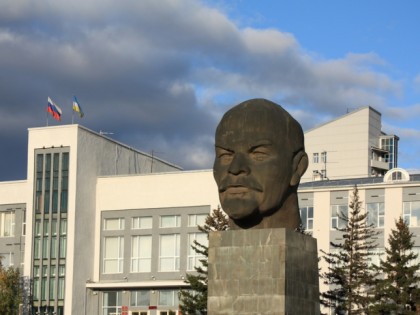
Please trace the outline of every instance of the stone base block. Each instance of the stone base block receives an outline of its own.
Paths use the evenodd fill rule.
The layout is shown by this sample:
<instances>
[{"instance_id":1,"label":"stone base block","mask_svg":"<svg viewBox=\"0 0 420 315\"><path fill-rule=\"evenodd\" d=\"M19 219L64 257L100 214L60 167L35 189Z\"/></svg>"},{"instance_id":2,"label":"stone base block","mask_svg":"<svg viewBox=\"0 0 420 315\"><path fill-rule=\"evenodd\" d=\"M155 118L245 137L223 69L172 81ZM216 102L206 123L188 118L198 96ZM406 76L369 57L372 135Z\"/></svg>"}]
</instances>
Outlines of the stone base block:
<instances>
[{"instance_id":1,"label":"stone base block","mask_svg":"<svg viewBox=\"0 0 420 315\"><path fill-rule=\"evenodd\" d=\"M208 315L254 315L258 314L273 315L320 315L317 245L315 238L287 229L255 229L253 230L239 230L212 232L209 239L208 296Z\"/></svg>"}]
</instances>

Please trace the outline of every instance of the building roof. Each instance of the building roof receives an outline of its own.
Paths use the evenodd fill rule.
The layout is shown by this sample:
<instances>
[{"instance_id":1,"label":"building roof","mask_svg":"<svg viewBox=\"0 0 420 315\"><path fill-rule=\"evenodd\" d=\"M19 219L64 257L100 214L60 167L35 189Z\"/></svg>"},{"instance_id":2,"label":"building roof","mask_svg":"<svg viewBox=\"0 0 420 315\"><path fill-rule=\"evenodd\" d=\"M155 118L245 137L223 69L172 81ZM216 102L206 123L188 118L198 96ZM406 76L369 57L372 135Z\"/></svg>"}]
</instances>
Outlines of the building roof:
<instances>
[{"instance_id":1,"label":"building roof","mask_svg":"<svg viewBox=\"0 0 420 315\"><path fill-rule=\"evenodd\" d=\"M299 189L306 189L326 187L354 186L357 185L367 185L371 184L373 185L377 184L384 183L384 177L374 177L354 178L346 179L330 180L326 180L307 182L299 184ZM420 174L410 174L410 178L409 182L420 182ZM407 183L407 181L404 182Z\"/></svg>"}]
</instances>

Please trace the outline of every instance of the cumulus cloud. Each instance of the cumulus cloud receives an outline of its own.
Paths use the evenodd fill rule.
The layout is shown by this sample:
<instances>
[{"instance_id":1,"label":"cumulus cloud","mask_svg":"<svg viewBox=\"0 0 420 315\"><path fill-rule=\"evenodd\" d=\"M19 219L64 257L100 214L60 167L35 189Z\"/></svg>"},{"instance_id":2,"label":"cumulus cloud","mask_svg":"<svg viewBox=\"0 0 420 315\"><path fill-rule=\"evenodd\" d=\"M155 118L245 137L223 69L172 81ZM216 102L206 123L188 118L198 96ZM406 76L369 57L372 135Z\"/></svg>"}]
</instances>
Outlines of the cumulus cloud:
<instances>
[{"instance_id":1,"label":"cumulus cloud","mask_svg":"<svg viewBox=\"0 0 420 315\"><path fill-rule=\"evenodd\" d=\"M277 29L254 29L237 25L222 12L195 0L144 0L140 1L78 0L68 2L18 0L0 2L0 127L9 129L11 136L0 139L5 143L22 139L11 154L22 154L26 148L26 128L45 125L46 96L51 96L63 109L63 123L70 123L72 95L77 95L86 114L81 123L91 129L112 131L117 139L137 148L164 152L164 158L187 169L211 167L213 155L213 135L215 126L226 109L248 98L264 97L279 103L302 119L305 126L312 127L315 119L307 113L317 112L317 121L343 114L347 108L368 105L387 109L386 97L399 92L400 84L376 69L385 63L375 54L350 54L335 60L318 59L304 50L295 36Z\"/></svg>"}]
</instances>

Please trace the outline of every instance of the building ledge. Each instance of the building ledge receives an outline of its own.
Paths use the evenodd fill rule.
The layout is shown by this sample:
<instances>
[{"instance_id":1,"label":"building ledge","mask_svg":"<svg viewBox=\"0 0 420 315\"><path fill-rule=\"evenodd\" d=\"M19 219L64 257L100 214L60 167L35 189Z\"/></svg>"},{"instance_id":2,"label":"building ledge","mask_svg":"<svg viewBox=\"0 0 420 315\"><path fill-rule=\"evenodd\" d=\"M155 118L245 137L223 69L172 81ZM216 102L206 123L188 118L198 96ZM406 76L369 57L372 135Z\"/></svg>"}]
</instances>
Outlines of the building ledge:
<instances>
[{"instance_id":1,"label":"building ledge","mask_svg":"<svg viewBox=\"0 0 420 315\"><path fill-rule=\"evenodd\" d=\"M152 287L152 288L175 287L186 287L190 286L182 280L169 280L165 281L147 281L129 282L125 281L117 282L86 282L86 288L93 289L98 289L119 288L142 288L140 287L148 288Z\"/></svg>"}]
</instances>

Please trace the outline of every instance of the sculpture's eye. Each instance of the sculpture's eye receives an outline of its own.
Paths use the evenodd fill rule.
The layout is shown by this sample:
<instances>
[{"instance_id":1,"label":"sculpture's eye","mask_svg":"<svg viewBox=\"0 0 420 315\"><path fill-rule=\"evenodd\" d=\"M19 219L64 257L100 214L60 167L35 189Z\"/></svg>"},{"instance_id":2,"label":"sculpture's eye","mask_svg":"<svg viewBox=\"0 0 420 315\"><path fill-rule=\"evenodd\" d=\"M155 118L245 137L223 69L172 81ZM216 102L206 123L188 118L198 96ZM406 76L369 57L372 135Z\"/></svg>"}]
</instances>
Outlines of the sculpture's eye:
<instances>
[{"instance_id":1,"label":"sculpture's eye","mask_svg":"<svg viewBox=\"0 0 420 315\"><path fill-rule=\"evenodd\" d=\"M268 157L267 153L258 151L254 151L256 152L252 152L252 156L255 160L259 161L263 161L264 160Z\"/></svg>"},{"instance_id":2,"label":"sculpture's eye","mask_svg":"<svg viewBox=\"0 0 420 315\"><path fill-rule=\"evenodd\" d=\"M226 163L231 161L233 158L234 153L231 151L224 149L220 148L216 148L216 156L222 163Z\"/></svg>"},{"instance_id":3,"label":"sculpture's eye","mask_svg":"<svg viewBox=\"0 0 420 315\"><path fill-rule=\"evenodd\" d=\"M251 148L250 154L253 159L257 161L263 161L270 157L270 148L266 146L259 146L252 149Z\"/></svg>"}]
</instances>

